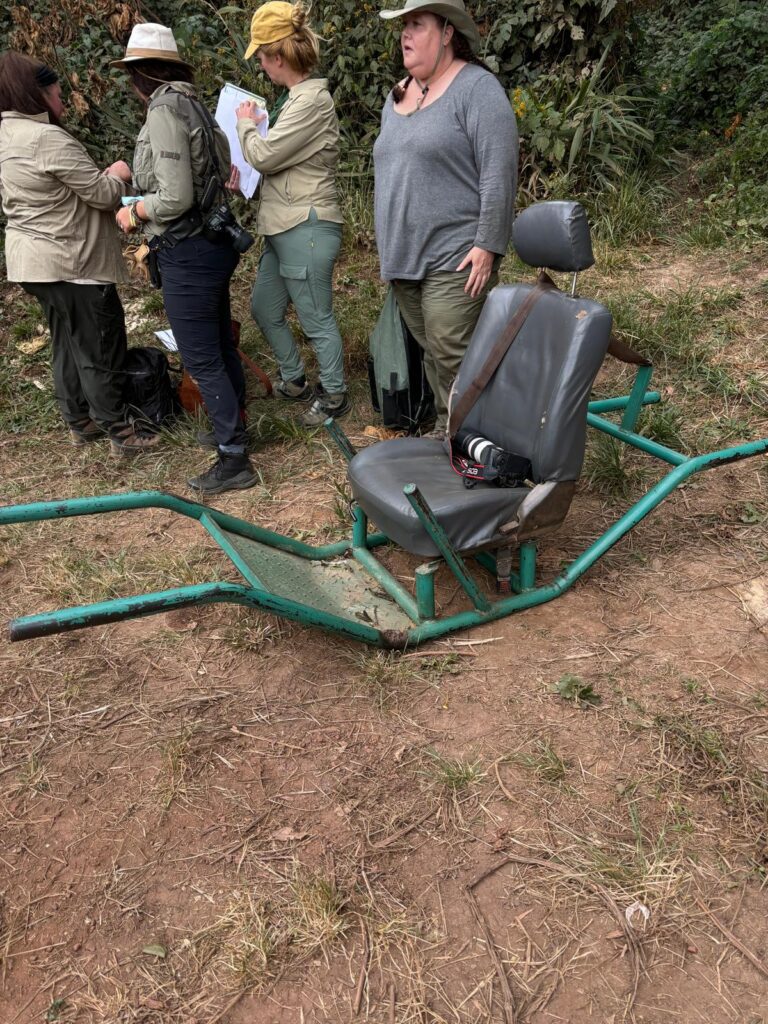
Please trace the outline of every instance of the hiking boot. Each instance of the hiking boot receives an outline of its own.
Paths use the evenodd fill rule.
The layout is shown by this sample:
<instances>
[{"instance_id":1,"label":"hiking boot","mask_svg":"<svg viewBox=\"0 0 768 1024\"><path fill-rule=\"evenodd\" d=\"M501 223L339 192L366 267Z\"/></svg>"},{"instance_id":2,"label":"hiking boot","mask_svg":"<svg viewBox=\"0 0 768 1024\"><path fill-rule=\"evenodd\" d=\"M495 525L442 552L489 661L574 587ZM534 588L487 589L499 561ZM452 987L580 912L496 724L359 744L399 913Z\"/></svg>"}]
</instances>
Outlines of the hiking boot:
<instances>
[{"instance_id":1,"label":"hiking boot","mask_svg":"<svg viewBox=\"0 0 768 1024\"><path fill-rule=\"evenodd\" d=\"M133 457L141 454L157 446L160 442L160 434L150 433L142 430L134 425L126 424L120 424L112 427L109 432L112 454L118 457Z\"/></svg>"},{"instance_id":2,"label":"hiking boot","mask_svg":"<svg viewBox=\"0 0 768 1024\"><path fill-rule=\"evenodd\" d=\"M88 418L81 421L69 425L71 443L75 446L83 446L89 443L100 440L105 437L106 431L96 424L92 419Z\"/></svg>"},{"instance_id":3,"label":"hiking boot","mask_svg":"<svg viewBox=\"0 0 768 1024\"><path fill-rule=\"evenodd\" d=\"M217 459L208 470L196 477L187 480L188 486L204 495L213 495L229 490L237 490L250 488L258 482L258 476L247 454L231 454L219 451Z\"/></svg>"},{"instance_id":4,"label":"hiking boot","mask_svg":"<svg viewBox=\"0 0 768 1024\"><path fill-rule=\"evenodd\" d=\"M303 374L301 377L291 381L285 381L280 378L272 381L273 395L278 398L286 400L302 402L308 401L312 398L313 392L311 386L306 382L306 378Z\"/></svg>"},{"instance_id":5,"label":"hiking boot","mask_svg":"<svg viewBox=\"0 0 768 1024\"><path fill-rule=\"evenodd\" d=\"M316 396L311 406L300 418L300 422L307 427L316 427L321 425L330 417L335 419L343 416L350 411L351 405L346 392L336 393L327 393L322 385L318 384L315 392Z\"/></svg>"}]
</instances>

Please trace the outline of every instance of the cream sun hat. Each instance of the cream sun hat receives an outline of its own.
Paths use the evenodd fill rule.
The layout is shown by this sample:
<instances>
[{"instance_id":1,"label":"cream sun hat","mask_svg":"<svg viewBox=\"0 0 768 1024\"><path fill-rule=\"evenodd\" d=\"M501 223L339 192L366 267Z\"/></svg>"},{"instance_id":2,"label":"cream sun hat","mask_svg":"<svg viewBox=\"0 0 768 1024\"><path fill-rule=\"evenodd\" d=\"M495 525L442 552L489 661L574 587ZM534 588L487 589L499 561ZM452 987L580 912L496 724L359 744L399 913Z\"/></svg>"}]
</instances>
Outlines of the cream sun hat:
<instances>
[{"instance_id":1,"label":"cream sun hat","mask_svg":"<svg viewBox=\"0 0 768 1024\"><path fill-rule=\"evenodd\" d=\"M127 44L125 56L119 60L110 62L114 66L122 67L130 63L151 59L162 60L188 67L191 66L180 57L177 44L171 29L163 25L152 23L138 23L133 27Z\"/></svg>"}]
</instances>

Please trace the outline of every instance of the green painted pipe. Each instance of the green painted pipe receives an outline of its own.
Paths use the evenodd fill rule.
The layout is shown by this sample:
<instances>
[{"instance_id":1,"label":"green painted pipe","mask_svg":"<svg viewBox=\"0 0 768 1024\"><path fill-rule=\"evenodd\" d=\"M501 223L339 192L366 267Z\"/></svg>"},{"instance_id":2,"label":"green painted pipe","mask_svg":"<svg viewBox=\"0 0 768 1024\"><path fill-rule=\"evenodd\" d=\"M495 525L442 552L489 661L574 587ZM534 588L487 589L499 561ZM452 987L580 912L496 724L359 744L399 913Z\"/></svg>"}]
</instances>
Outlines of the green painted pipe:
<instances>
[{"instance_id":1,"label":"green painted pipe","mask_svg":"<svg viewBox=\"0 0 768 1024\"><path fill-rule=\"evenodd\" d=\"M248 583L253 587L260 590L266 591L267 589L249 564L229 541L228 536L207 514L203 514L199 521L241 574Z\"/></svg>"},{"instance_id":2,"label":"green painted pipe","mask_svg":"<svg viewBox=\"0 0 768 1024\"><path fill-rule=\"evenodd\" d=\"M391 647L402 646L406 634L396 631L382 631L358 621L334 615L267 592L231 583L209 583L113 600L15 619L9 625L10 639L16 641L154 614L180 608L215 603L236 603L263 610L306 625L331 630L356 640L378 646Z\"/></svg>"},{"instance_id":3,"label":"green painted pipe","mask_svg":"<svg viewBox=\"0 0 768 1024\"><path fill-rule=\"evenodd\" d=\"M417 603L414 598L377 560L366 548L354 547L351 552L356 561L364 567L383 589L398 605L412 621L417 623L421 621Z\"/></svg>"},{"instance_id":4,"label":"green painted pipe","mask_svg":"<svg viewBox=\"0 0 768 1024\"><path fill-rule=\"evenodd\" d=\"M610 421L592 413L587 413L587 424L628 444L674 466L679 466L690 461L687 457L667 447L635 433L623 429Z\"/></svg>"},{"instance_id":5,"label":"green painted pipe","mask_svg":"<svg viewBox=\"0 0 768 1024\"><path fill-rule=\"evenodd\" d=\"M589 402L588 407L588 412L597 414L606 412L624 410L628 406L631 396L625 396L607 399L600 399ZM649 405L661 402L661 396L660 392L655 391L645 392L641 405Z\"/></svg>"},{"instance_id":6,"label":"green painted pipe","mask_svg":"<svg viewBox=\"0 0 768 1024\"><path fill-rule=\"evenodd\" d=\"M202 515L206 515L224 530L311 560L336 557L349 551L352 542L343 541L321 546L313 546L255 525L212 508L166 492L148 491L34 503L0 507L0 525L50 520L80 516L150 508L162 508L199 521ZM389 538L382 533L368 535L367 546L372 547L389 543Z\"/></svg>"},{"instance_id":7,"label":"green painted pipe","mask_svg":"<svg viewBox=\"0 0 768 1024\"><path fill-rule=\"evenodd\" d=\"M472 611L462 612L443 620L424 623L408 632L408 646L416 645L459 629L467 628L545 603L563 594L612 547L665 499L669 494L689 477L699 472L768 452L768 438L692 458L671 470L583 553L574 560L562 574L549 584L499 601L488 612Z\"/></svg>"},{"instance_id":8,"label":"green painted pipe","mask_svg":"<svg viewBox=\"0 0 768 1024\"><path fill-rule=\"evenodd\" d=\"M629 432L634 432L639 415L644 404L645 390L650 381L654 367L650 365L644 365L638 367L627 405L620 424L622 429Z\"/></svg>"},{"instance_id":9,"label":"green painted pipe","mask_svg":"<svg viewBox=\"0 0 768 1024\"><path fill-rule=\"evenodd\" d=\"M435 575L441 564L439 561L435 561L418 566L415 572L415 594L420 620L434 619L436 610L435 605Z\"/></svg>"},{"instance_id":10,"label":"green painted pipe","mask_svg":"<svg viewBox=\"0 0 768 1024\"><path fill-rule=\"evenodd\" d=\"M403 493L416 513L423 527L475 607L484 611L491 607L490 602L480 591L461 557L455 549L417 485L410 483L404 486Z\"/></svg>"}]
</instances>

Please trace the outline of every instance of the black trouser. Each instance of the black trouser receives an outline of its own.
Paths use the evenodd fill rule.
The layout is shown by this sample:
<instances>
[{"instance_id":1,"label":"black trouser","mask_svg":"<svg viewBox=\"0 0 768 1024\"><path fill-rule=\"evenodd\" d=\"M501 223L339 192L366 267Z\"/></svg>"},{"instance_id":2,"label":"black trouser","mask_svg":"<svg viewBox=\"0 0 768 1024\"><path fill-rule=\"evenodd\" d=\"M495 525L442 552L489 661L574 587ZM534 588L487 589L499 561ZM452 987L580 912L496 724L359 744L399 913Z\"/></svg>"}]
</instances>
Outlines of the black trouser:
<instances>
[{"instance_id":1,"label":"black trouser","mask_svg":"<svg viewBox=\"0 0 768 1024\"><path fill-rule=\"evenodd\" d=\"M47 318L52 338L52 357L55 394L63 419L71 426L90 418L104 428L125 420L123 367L127 345L124 311L114 284L84 285L67 282L23 283L21 287L39 301Z\"/></svg>"},{"instance_id":2,"label":"black trouser","mask_svg":"<svg viewBox=\"0 0 768 1024\"><path fill-rule=\"evenodd\" d=\"M245 407L245 378L232 333L229 284L240 257L231 246L215 244L199 236L183 240L171 248L157 250L166 311L185 367L197 383L211 419L218 446L231 453L244 451L247 437L242 412Z\"/></svg>"}]
</instances>

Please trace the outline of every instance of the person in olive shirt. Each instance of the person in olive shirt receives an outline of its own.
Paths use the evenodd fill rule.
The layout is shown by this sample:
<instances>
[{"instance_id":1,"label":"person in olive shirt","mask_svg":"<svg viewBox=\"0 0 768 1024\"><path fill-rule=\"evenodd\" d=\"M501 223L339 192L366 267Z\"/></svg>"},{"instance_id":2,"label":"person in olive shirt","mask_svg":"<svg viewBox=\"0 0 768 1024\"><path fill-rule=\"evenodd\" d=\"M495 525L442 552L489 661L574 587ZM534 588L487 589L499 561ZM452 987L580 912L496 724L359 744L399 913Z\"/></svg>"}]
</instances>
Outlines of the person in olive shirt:
<instances>
[{"instance_id":1,"label":"person in olive shirt","mask_svg":"<svg viewBox=\"0 0 768 1024\"><path fill-rule=\"evenodd\" d=\"M129 421L123 397L124 383L123 367L127 345L124 311L115 286L127 278L113 215L132 178L129 166L120 160L101 172L81 145L59 123L65 110L57 74L41 62L10 50L0 57L0 190L7 223L5 246L8 277L40 302L51 331L55 398L75 446L109 437L114 455L133 456L157 445L158 437L137 432Z\"/></svg>"},{"instance_id":2,"label":"person in olive shirt","mask_svg":"<svg viewBox=\"0 0 768 1024\"><path fill-rule=\"evenodd\" d=\"M268 115L248 101L237 108L237 131L246 161L263 174L257 225L265 243L251 302L252 313L278 360L280 375L274 391L283 398L303 401L315 398L301 419L305 426L319 426L327 417L340 417L350 409L344 377L342 340L332 308L332 275L341 244L343 221L334 178L339 156L339 125L327 80L308 77L319 63L319 41L307 22L307 10L300 4L271 0L256 11L251 22L251 40L244 57L257 56L270 81L289 90L265 139L256 127ZM304 364L285 315L291 301L303 331L316 351L320 382L314 392L306 380Z\"/></svg>"},{"instance_id":3,"label":"person in olive shirt","mask_svg":"<svg viewBox=\"0 0 768 1024\"><path fill-rule=\"evenodd\" d=\"M137 140L132 177L140 198L117 214L118 225L127 233L142 226L157 257L166 311L185 367L198 384L213 425L213 435L200 435L200 443L217 448L217 460L208 470L186 482L193 490L207 494L252 487L259 479L247 454L245 415L245 379L232 331L229 286L240 257L226 234L212 236L201 208L211 180L216 194L213 208L222 202L231 171L229 146L225 136L196 97L191 67L180 58L171 28L149 23L134 26L123 59L114 63L125 71L148 112Z\"/></svg>"}]
</instances>

